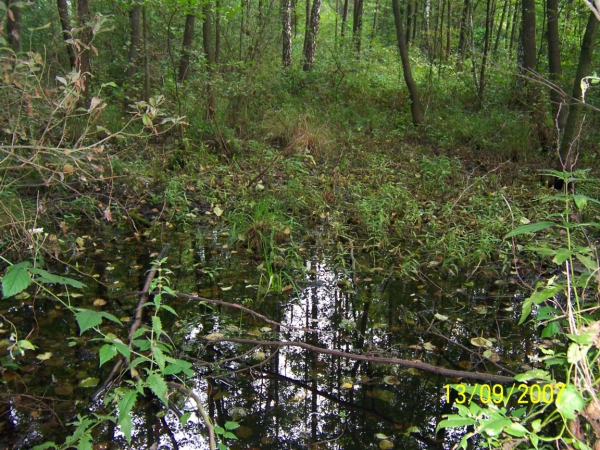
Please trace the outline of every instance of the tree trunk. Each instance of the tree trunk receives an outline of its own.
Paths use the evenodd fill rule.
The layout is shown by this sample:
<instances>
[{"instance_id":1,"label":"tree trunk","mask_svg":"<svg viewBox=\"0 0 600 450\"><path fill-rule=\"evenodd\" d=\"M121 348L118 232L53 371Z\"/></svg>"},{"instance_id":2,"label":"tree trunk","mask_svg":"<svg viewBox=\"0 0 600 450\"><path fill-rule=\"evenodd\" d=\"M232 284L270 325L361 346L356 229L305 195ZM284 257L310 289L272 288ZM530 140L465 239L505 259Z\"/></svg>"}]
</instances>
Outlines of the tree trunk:
<instances>
[{"instance_id":1,"label":"tree trunk","mask_svg":"<svg viewBox=\"0 0 600 450\"><path fill-rule=\"evenodd\" d=\"M210 120L214 119L216 111L217 102L216 93L213 86L210 84L214 76L216 63L214 44L213 21L213 16L211 4L207 2L204 7L203 37L204 51L206 56L207 64L208 79L209 81L207 91L207 118Z\"/></svg>"},{"instance_id":2,"label":"tree trunk","mask_svg":"<svg viewBox=\"0 0 600 450\"><path fill-rule=\"evenodd\" d=\"M283 60L283 66L287 68L292 65L292 45L291 22L291 0L281 0L282 26L283 55L282 62Z\"/></svg>"},{"instance_id":3,"label":"tree trunk","mask_svg":"<svg viewBox=\"0 0 600 450\"><path fill-rule=\"evenodd\" d=\"M347 24L349 9L349 0L344 0L343 11L342 15L341 36L343 39L345 36L346 28Z\"/></svg>"},{"instance_id":4,"label":"tree trunk","mask_svg":"<svg viewBox=\"0 0 600 450\"><path fill-rule=\"evenodd\" d=\"M451 42L451 1L447 0L447 27L446 46L445 53L447 59L450 56Z\"/></svg>"},{"instance_id":5,"label":"tree trunk","mask_svg":"<svg viewBox=\"0 0 600 450\"><path fill-rule=\"evenodd\" d=\"M411 112L414 126L418 126L423 122L420 106L420 102L416 85L412 76L409 57L403 27L398 0L392 0L392 4L395 24L396 28L397 41L402 63L402 65L405 82L409 91L411 102Z\"/></svg>"},{"instance_id":6,"label":"tree trunk","mask_svg":"<svg viewBox=\"0 0 600 450\"><path fill-rule=\"evenodd\" d=\"M221 8L221 0L216 0L216 6L215 29L215 64L217 65L219 64L221 49L221 12L220 14Z\"/></svg>"},{"instance_id":7,"label":"tree trunk","mask_svg":"<svg viewBox=\"0 0 600 450\"><path fill-rule=\"evenodd\" d=\"M412 17L413 13L412 8L413 0L408 0L407 2L406 13L406 38L405 36L407 48L409 47L411 40L411 29Z\"/></svg>"},{"instance_id":8,"label":"tree trunk","mask_svg":"<svg viewBox=\"0 0 600 450\"><path fill-rule=\"evenodd\" d=\"M359 54L361 49L362 31L362 20L363 12L364 0L354 0L353 21L353 37L355 48Z\"/></svg>"},{"instance_id":9,"label":"tree trunk","mask_svg":"<svg viewBox=\"0 0 600 450\"><path fill-rule=\"evenodd\" d=\"M470 0L464 0L461 16L458 48L458 52L461 60L465 57L465 53L467 38L467 22L468 14L470 7Z\"/></svg>"},{"instance_id":10,"label":"tree trunk","mask_svg":"<svg viewBox=\"0 0 600 450\"><path fill-rule=\"evenodd\" d=\"M485 85L485 74L487 63L489 48L490 36L492 33L492 23L493 19L492 4L492 0L487 0L486 11L486 25L484 37L484 46L479 81L479 91L478 93L480 102L483 102L483 97Z\"/></svg>"},{"instance_id":11,"label":"tree trunk","mask_svg":"<svg viewBox=\"0 0 600 450\"><path fill-rule=\"evenodd\" d=\"M508 6L509 0L505 0L504 2L500 20L496 36L493 52L494 55L498 54L497 53L498 48L502 30L503 30L504 25L504 21L505 19Z\"/></svg>"},{"instance_id":12,"label":"tree trunk","mask_svg":"<svg viewBox=\"0 0 600 450\"><path fill-rule=\"evenodd\" d=\"M146 10L146 6L143 6L142 11L142 21L143 37L144 59L144 98L147 103L150 97L150 78L149 59L148 30L148 25Z\"/></svg>"},{"instance_id":13,"label":"tree trunk","mask_svg":"<svg viewBox=\"0 0 600 450\"><path fill-rule=\"evenodd\" d=\"M186 14L186 19L183 38L182 45L182 51L179 64L178 75L178 81L183 82L187 78L189 67L191 49L193 41L195 18L195 14L191 11Z\"/></svg>"},{"instance_id":14,"label":"tree trunk","mask_svg":"<svg viewBox=\"0 0 600 450\"><path fill-rule=\"evenodd\" d=\"M7 31L9 46L15 53L19 53L21 50L21 6L15 6L18 0L5 0L7 7Z\"/></svg>"},{"instance_id":15,"label":"tree trunk","mask_svg":"<svg viewBox=\"0 0 600 450\"><path fill-rule=\"evenodd\" d=\"M516 32L517 26L517 22L518 12L520 8L520 4L519 0L517 0L514 11L513 16L511 31L510 41L509 46L509 54L513 54L512 53L514 46Z\"/></svg>"},{"instance_id":16,"label":"tree trunk","mask_svg":"<svg viewBox=\"0 0 600 450\"><path fill-rule=\"evenodd\" d=\"M92 33L88 23L90 22L91 18L88 0L77 0L77 19L78 25L81 29L80 34L78 38L81 44L81 49L79 55L79 65L78 70L80 71L83 81L82 90L84 98L88 99L90 95L89 88L91 80L91 49Z\"/></svg>"},{"instance_id":17,"label":"tree trunk","mask_svg":"<svg viewBox=\"0 0 600 450\"><path fill-rule=\"evenodd\" d=\"M57 4L60 22L61 22L61 27L63 31L63 37L65 41L71 67L71 68L75 68L77 63L77 58L74 47L71 43L67 43L67 41L72 39L71 30L71 24L69 14L68 4L67 0L57 0Z\"/></svg>"},{"instance_id":18,"label":"tree trunk","mask_svg":"<svg viewBox=\"0 0 600 450\"><path fill-rule=\"evenodd\" d=\"M131 31L130 32L130 45L128 55L128 61L126 73L126 78L128 83L138 69L137 64L139 56L139 51L142 41L142 29L141 25L142 5L136 0L129 14Z\"/></svg>"},{"instance_id":19,"label":"tree trunk","mask_svg":"<svg viewBox=\"0 0 600 450\"><path fill-rule=\"evenodd\" d=\"M376 34L377 30L379 14L381 0L377 0L376 2L374 14L373 25L372 31L371 40L373 40Z\"/></svg>"},{"instance_id":20,"label":"tree trunk","mask_svg":"<svg viewBox=\"0 0 600 450\"><path fill-rule=\"evenodd\" d=\"M560 146L560 162L562 170L573 171L577 158L574 145L578 137L582 119L583 108L581 80L591 73L591 66L595 40L598 28L598 21L593 11L589 16L581 47L578 64L573 85L572 95L573 99L569 111Z\"/></svg>"},{"instance_id":21,"label":"tree trunk","mask_svg":"<svg viewBox=\"0 0 600 450\"><path fill-rule=\"evenodd\" d=\"M555 85L559 82L562 71L560 56L560 45L558 19L558 0L547 0L547 31L548 53L549 80ZM559 90L559 85L555 88L551 88L550 92L550 96L552 112L559 133L563 129L565 124L566 112L564 106L565 99L561 94Z\"/></svg>"},{"instance_id":22,"label":"tree trunk","mask_svg":"<svg viewBox=\"0 0 600 450\"><path fill-rule=\"evenodd\" d=\"M305 50L303 71L307 71L311 70L314 63L316 52L320 18L320 12L322 0L314 0L312 6L309 25L305 43Z\"/></svg>"}]
</instances>

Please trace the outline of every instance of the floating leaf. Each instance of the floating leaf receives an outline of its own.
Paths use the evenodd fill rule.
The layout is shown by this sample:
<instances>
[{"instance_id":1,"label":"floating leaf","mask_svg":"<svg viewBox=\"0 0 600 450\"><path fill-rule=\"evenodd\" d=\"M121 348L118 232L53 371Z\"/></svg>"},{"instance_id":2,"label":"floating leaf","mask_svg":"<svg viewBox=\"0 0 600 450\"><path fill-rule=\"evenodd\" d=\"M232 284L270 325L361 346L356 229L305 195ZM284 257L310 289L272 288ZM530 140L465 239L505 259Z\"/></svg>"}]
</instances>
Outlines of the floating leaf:
<instances>
[{"instance_id":1,"label":"floating leaf","mask_svg":"<svg viewBox=\"0 0 600 450\"><path fill-rule=\"evenodd\" d=\"M45 352L45 353L37 355L36 358L42 361L48 360L49 359L53 356L53 353L51 352Z\"/></svg>"},{"instance_id":2,"label":"floating leaf","mask_svg":"<svg viewBox=\"0 0 600 450\"><path fill-rule=\"evenodd\" d=\"M383 379L386 384L391 385L396 385L400 384L400 382L397 378L396 376L385 376L384 379Z\"/></svg>"},{"instance_id":3,"label":"floating leaf","mask_svg":"<svg viewBox=\"0 0 600 450\"><path fill-rule=\"evenodd\" d=\"M482 337L478 337L470 340L471 344L477 347L490 347L493 345L491 341Z\"/></svg>"},{"instance_id":4,"label":"floating leaf","mask_svg":"<svg viewBox=\"0 0 600 450\"><path fill-rule=\"evenodd\" d=\"M79 385L81 387L93 387L97 386L99 382L99 378L93 377L88 377L81 381Z\"/></svg>"},{"instance_id":5,"label":"floating leaf","mask_svg":"<svg viewBox=\"0 0 600 450\"><path fill-rule=\"evenodd\" d=\"M394 448L394 443L386 439L379 441L379 448L382 450L389 450Z\"/></svg>"},{"instance_id":6,"label":"floating leaf","mask_svg":"<svg viewBox=\"0 0 600 450\"><path fill-rule=\"evenodd\" d=\"M224 338L224 334L220 333L211 333L204 336L205 339L210 341L219 340L223 338Z\"/></svg>"},{"instance_id":7,"label":"floating leaf","mask_svg":"<svg viewBox=\"0 0 600 450\"><path fill-rule=\"evenodd\" d=\"M382 433L377 433L375 436L376 438L381 440L386 439L388 439L388 436Z\"/></svg>"},{"instance_id":8,"label":"floating leaf","mask_svg":"<svg viewBox=\"0 0 600 450\"><path fill-rule=\"evenodd\" d=\"M448 320L448 316L443 315L438 313L437 313L433 316L437 319L441 321L444 321Z\"/></svg>"},{"instance_id":9,"label":"floating leaf","mask_svg":"<svg viewBox=\"0 0 600 450\"><path fill-rule=\"evenodd\" d=\"M355 386L353 384L349 382L346 382L341 385L342 390L343 389L351 389Z\"/></svg>"},{"instance_id":10,"label":"floating leaf","mask_svg":"<svg viewBox=\"0 0 600 450\"><path fill-rule=\"evenodd\" d=\"M223 213L224 212L218 205L213 208L213 210L214 214L218 217L220 217Z\"/></svg>"}]
</instances>

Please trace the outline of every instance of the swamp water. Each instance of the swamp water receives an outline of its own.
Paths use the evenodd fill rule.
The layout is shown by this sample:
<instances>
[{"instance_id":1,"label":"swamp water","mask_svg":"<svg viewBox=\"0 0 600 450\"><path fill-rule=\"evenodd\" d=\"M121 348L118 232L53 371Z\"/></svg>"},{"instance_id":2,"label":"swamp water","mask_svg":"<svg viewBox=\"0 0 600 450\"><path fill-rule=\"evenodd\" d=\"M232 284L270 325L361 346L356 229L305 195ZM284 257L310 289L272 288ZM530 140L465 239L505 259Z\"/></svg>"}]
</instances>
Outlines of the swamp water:
<instances>
[{"instance_id":1,"label":"swamp water","mask_svg":"<svg viewBox=\"0 0 600 450\"><path fill-rule=\"evenodd\" d=\"M513 370L530 363L528 355L534 342L517 327L523 294L516 285L485 279L467 280L464 276L440 280L431 273L415 283L391 278L389 267L379 267L368 254L347 247L336 249L309 247L296 249L304 270L292 269L272 278L264 259L243 249L231 251L226 237L217 234L192 242L188 236L175 233L138 242L129 235L119 236L108 230L103 237L87 238L64 276L79 279L88 285L86 292L71 293L70 302L75 306L108 312L125 321L134 316L138 296L122 294L140 290L153 260L165 242L171 245L165 267L171 269L170 286L175 291L242 305L291 328L277 327L245 312L192 299L163 297L178 315L162 314L163 327L175 343L174 356L194 363L195 376L186 383L201 399L214 423L222 426L228 421L237 421L236 440L228 439L224 442L230 449L355 449L384 448L391 443L398 449L450 448L461 436L434 434L442 414L452 412L446 402L446 385L460 381L395 365L353 360L334 354L321 354L296 346L265 346L205 340L207 334L247 340L300 342L312 346L350 353L416 360L453 369L501 373L478 355L487 350L501 365ZM68 425L78 414L105 413L101 396L93 403L90 398L112 369L115 358L99 368L98 350L102 344L91 329L81 335L72 314L44 294L29 295L3 300L0 315L16 324L21 339L27 337L38 347L19 359L20 369L4 369L0 408L0 448L29 448L50 439L60 444L75 428ZM119 428L107 422L95 428L95 449L208 449L205 428L194 412L184 426L155 399L150 398L133 410L133 442L128 445ZM105 320L101 328L125 340L130 325L127 321L122 328ZM195 404L177 393L170 397L180 411L195 411ZM471 339L481 337L493 340L492 348L473 346ZM278 294L267 292L269 287L284 291ZM64 295L64 288L56 286L56 293ZM91 274L99 284L80 274ZM298 330L307 327L317 332Z\"/></svg>"}]
</instances>

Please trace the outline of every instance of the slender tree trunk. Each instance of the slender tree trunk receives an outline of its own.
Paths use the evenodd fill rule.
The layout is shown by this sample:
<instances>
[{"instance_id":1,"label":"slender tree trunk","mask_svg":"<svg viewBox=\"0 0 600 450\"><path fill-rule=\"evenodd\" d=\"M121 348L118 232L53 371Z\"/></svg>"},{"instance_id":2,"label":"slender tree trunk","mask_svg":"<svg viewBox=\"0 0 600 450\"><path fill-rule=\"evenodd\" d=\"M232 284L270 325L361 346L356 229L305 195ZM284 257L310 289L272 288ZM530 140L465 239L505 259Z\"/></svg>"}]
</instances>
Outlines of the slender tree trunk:
<instances>
[{"instance_id":1,"label":"slender tree trunk","mask_svg":"<svg viewBox=\"0 0 600 450\"><path fill-rule=\"evenodd\" d=\"M149 25L147 19L146 6L143 6L142 11L142 19L144 58L144 98L148 103L150 96L150 79L149 56L148 33L147 31Z\"/></svg>"},{"instance_id":2,"label":"slender tree trunk","mask_svg":"<svg viewBox=\"0 0 600 450\"><path fill-rule=\"evenodd\" d=\"M283 57L282 59L284 68L290 67L292 64L292 45L291 22L291 0L281 0L282 28L283 53Z\"/></svg>"},{"instance_id":3,"label":"slender tree trunk","mask_svg":"<svg viewBox=\"0 0 600 450\"><path fill-rule=\"evenodd\" d=\"M92 33L90 28L87 24L90 22L91 18L88 0L77 0L77 19L78 25L81 29L79 39L82 46L79 56L79 68L83 82L82 90L84 98L87 100L90 95L89 89L91 80L91 49Z\"/></svg>"},{"instance_id":4,"label":"slender tree trunk","mask_svg":"<svg viewBox=\"0 0 600 450\"><path fill-rule=\"evenodd\" d=\"M406 12L406 38L405 36L407 48L409 47L411 40L411 26L413 13L412 8L413 10L413 0L409 0L407 1Z\"/></svg>"},{"instance_id":5,"label":"slender tree trunk","mask_svg":"<svg viewBox=\"0 0 600 450\"><path fill-rule=\"evenodd\" d=\"M447 33L446 40L446 48L445 52L446 58L448 58L450 54L451 44L451 4L452 4L450 0L447 0L447 22L446 35Z\"/></svg>"},{"instance_id":6,"label":"slender tree trunk","mask_svg":"<svg viewBox=\"0 0 600 450\"><path fill-rule=\"evenodd\" d=\"M354 0L353 21L353 37L355 48L359 54L361 49L362 31L362 25L364 0Z\"/></svg>"},{"instance_id":7,"label":"slender tree trunk","mask_svg":"<svg viewBox=\"0 0 600 450\"><path fill-rule=\"evenodd\" d=\"M497 53L498 48L502 30L503 30L504 26L504 22L508 5L509 0L505 0L504 2L500 20L497 31L496 36L493 52L494 55L498 54Z\"/></svg>"},{"instance_id":8,"label":"slender tree trunk","mask_svg":"<svg viewBox=\"0 0 600 450\"><path fill-rule=\"evenodd\" d=\"M207 118L210 120L214 119L216 111L217 103L216 92L214 88L210 83L212 82L215 75L216 62L216 58L213 27L213 14L211 2L207 2L204 6L203 37L204 51L206 56L208 79L209 82L207 86Z\"/></svg>"},{"instance_id":9,"label":"slender tree trunk","mask_svg":"<svg viewBox=\"0 0 600 450\"><path fill-rule=\"evenodd\" d=\"M215 29L215 64L219 64L221 49L221 0L216 0L216 6Z\"/></svg>"},{"instance_id":10,"label":"slender tree trunk","mask_svg":"<svg viewBox=\"0 0 600 450\"><path fill-rule=\"evenodd\" d=\"M142 6L137 0L134 3L129 15L130 23L130 44L128 54L128 61L126 73L126 79L131 85L131 79L138 69L137 65L139 56L139 51L142 41L142 28L141 24Z\"/></svg>"},{"instance_id":11,"label":"slender tree trunk","mask_svg":"<svg viewBox=\"0 0 600 450\"><path fill-rule=\"evenodd\" d=\"M559 0L547 0L546 8L547 16L547 30L548 52L549 79L555 85L559 82L562 71L560 56L560 47L558 15L558 6ZM560 86L556 86L556 89L551 88L550 92L550 96L552 112L559 133L564 128L566 115L564 104L565 99L558 90Z\"/></svg>"},{"instance_id":12,"label":"slender tree trunk","mask_svg":"<svg viewBox=\"0 0 600 450\"><path fill-rule=\"evenodd\" d=\"M580 127L582 123L583 108L581 80L590 74L592 69L592 60L594 48L598 27L598 20L593 12L591 12L588 20L581 47L578 64L574 81L572 95L573 99L569 111L560 146L560 162L562 170L572 171L576 165L577 156L574 146L579 134Z\"/></svg>"},{"instance_id":13,"label":"slender tree trunk","mask_svg":"<svg viewBox=\"0 0 600 450\"><path fill-rule=\"evenodd\" d=\"M414 0L413 24L412 27L412 36L411 40L414 42L416 40L417 34L418 12L419 12L419 0Z\"/></svg>"},{"instance_id":14,"label":"slender tree trunk","mask_svg":"<svg viewBox=\"0 0 600 450\"><path fill-rule=\"evenodd\" d=\"M349 10L349 0L344 0L343 10L342 14L341 35L342 38L344 38L346 34L346 30L348 18Z\"/></svg>"},{"instance_id":15,"label":"slender tree trunk","mask_svg":"<svg viewBox=\"0 0 600 450\"><path fill-rule=\"evenodd\" d=\"M66 42L72 39L71 30L71 23L70 21L68 4L67 0L57 0L57 4L60 22L63 33L63 38L64 38L71 68L75 68L77 63L77 58L75 50L73 44Z\"/></svg>"},{"instance_id":16,"label":"slender tree trunk","mask_svg":"<svg viewBox=\"0 0 600 450\"><path fill-rule=\"evenodd\" d=\"M182 82L187 79L189 68L191 49L193 41L195 18L195 14L191 11L186 14L186 19L183 38L182 45L182 51L179 64L178 75L178 81ZM191 9L191 4L189 6Z\"/></svg>"},{"instance_id":17,"label":"slender tree trunk","mask_svg":"<svg viewBox=\"0 0 600 450\"><path fill-rule=\"evenodd\" d=\"M19 53L21 50L21 7L15 5L18 0L5 0L7 8L7 31L9 46L15 53Z\"/></svg>"},{"instance_id":18,"label":"slender tree trunk","mask_svg":"<svg viewBox=\"0 0 600 450\"><path fill-rule=\"evenodd\" d=\"M305 43L304 61L303 70L308 72L312 69L315 59L318 35L320 19L320 11L322 3L322 0L314 0L312 6L310 17L310 24L306 31L308 31Z\"/></svg>"},{"instance_id":19,"label":"slender tree trunk","mask_svg":"<svg viewBox=\"0 0 600 450\"><path fill-rule=\"evenodd\" d=\"M518 21L517 19L518 15L518 12L520 8L520 2L521 1L517 0L513 14L513 18L512 23L510 40L509 47L509 54L513 54L512 53L514 46L516 34L517 25Z\"/></svg>"},{"instance_id":20,"label":"slender tree trunk","mask_svg":"<svg viewBox=\"0 0 600 450\"><path fill-rule=\"evenodd\" d=\"M460 25L459 35L458 52L461 60L464 58L465 54L467 39L467 20L470 7L470 0L464 0L463 7L461 14L461 18Z\"/></svg>"},{"instance_id":21,"label":"slender tree trunk","mask_svg":"<svg viewBox=\"0 0 600 450\"><path fill-rule=\"evenodd\" d=\"M420 103L417 87L412 75L406 42L398 0L392 0L392 3L394 18L396 29L397 42L401 58L404 77L409 93L411 101L411 112L414 126L419 126L423 120L421 112Z\"/></svg>"},{"instance_id":22,"label":"slender tree trunk","mask_svg":"<svg viewBox=\"0 0 600 450\"><path fill-rule=\"evenodd\" d=\"M485 85L485 76L488 56L489 48L490 36L492 33L492 23L493 19L492 2L494 0L487 0L486 9L486 25L484 37L484 45L481 68L480 67L479 86L479 91L478 93L480 102L483 102L483 98Z\"/></svg>"},{"instance_id":23,"label":"slender tree trunk","mask_svg":"<svg viewBox=\"0 0 600 450\"><path fill-rule=\"evenodd\" d=\"M373 25L372 31L371 40L373 40L376 34L377 30L379 14L381 0L377 0L376 2L374 14Z\"/></svg>"}]
</instances>

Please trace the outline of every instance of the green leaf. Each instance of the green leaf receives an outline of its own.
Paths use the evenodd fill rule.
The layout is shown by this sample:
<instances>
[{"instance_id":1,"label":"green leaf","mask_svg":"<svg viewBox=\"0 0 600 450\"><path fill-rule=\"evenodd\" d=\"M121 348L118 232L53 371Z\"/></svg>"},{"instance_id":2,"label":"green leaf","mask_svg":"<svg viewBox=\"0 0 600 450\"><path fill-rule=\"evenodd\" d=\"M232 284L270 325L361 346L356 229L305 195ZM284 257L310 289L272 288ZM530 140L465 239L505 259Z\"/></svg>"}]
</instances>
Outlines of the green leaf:
<instances>
[{"instance_id":1,"label":"green leaf","mask_svg":"<svg viewBox=\"0 0 600 450\"><path fill-rule=\"evenodd\" d=\"M137 347L141 352L149 350L151 346L151 342L147 339L137 339L132 341L132 344Z\"/></svg>"},{"instance_id":2,"label":"green leaf","mask_svg":"<svg viewBox=\"0 0 600 450\"><path fill-rule=\"evenodd\" d=\"M565 387L562 391L559 391L556 402L557 409L561 415L568 420L575 419L577 416L576 411L582 411L585 404L583 397L576 387L571 385Z\"/></svg>"},{"instance_id":3,"label":"green leaf","mask_svg":"<svg viewBox=\"0 0 600 450\"><path fill-rule=\"evenodd\" d=\"M25 350L35 350L37 347L33 345L30 341L26 340L19 340L17 343L17 345L20 349Z\"/></svg>"},{"instance_id":4,"label":"green leaf","mask_svg":"<svg viewBox=\"0 0 600 450\"><path fill-rule=\"evenodd\" d=\"M167 305L162 305L162 309L164 309L170 313L176 316L178 316L177 312L171 307Z\"/></svg>"},{"instance_id":5,"label":"green leaf","mask_svg":"<svg viewBox=\"0 0 600 450\"><path fill-rule=\"evenodd\" d=\"M556 250L555 256L552 261L556 264L561 265L573 255L573 252L565 248L561 248Z\"/></svg>"},{"instance_id":6,"label":"green leaf","mask_svg":"<svg viewBox=\"0 0 600 450\"><path fill-rule=\"evenodd\" d=\"M163 352L159 347L155 346L154 345L151 349L154 359L158 365L161 370L165 370L165 356Z\"/></svg>"},{"instance_id":7,"label":"green leaf","mask_svg":"<svg viewBox=\"0 0 600 450\"><path fill-rule=\"evenodd\" d=\"M155 315L151 317L152 323L152 328L156 335L156 339L160 339L162 334L162 323L159 316Z\"/></svg>"},{"instance_id":8,"label":"green leaf","mask_svg":"<svg viewBox=\"0 0 600 450\"><path fill-rule=\"evenodd\" d=\"M37 268L32 268L28 270L33 274L38 275L41 282L47 283L64 285L68 285L78 289L84 288L85 286L82 282L69 278L56 275L50 273L45 270Z\"/></svg>"},{"instance_id":9,"label":"green leaf","mask_svg":"<svg viewBox=\"0 0 600 450\"><path fill-rule=\"evenodd\" d=\"M224 438L233 439L237 440L238 439L236 435L230 432L225 432L223 436Z\"/></svg>"},{"instance_id":10,"label":"green leaf","mask_svg":"<svg viewBox=\"0 0 600 450\"><path fill-rule=\"evenodd\" d=\"M454 428L472 425L476 423L475 419L468 417L464 417L456 415L447 415L447 419L441 421L437 426L436 430L443 428Z\"/></svg>"},{"instance_id":11,"label":"green leaf","mask_svg":"<svg viewBox=\"0 0 600 450\"><path fill-rule=\"evenodd\" d=\"M538 222L521 226L516 228L505 236L505 239L511 237L523 234L532 233L551 227L556 225L556 222L544 221L542 222Z\"/></svg>"},{"instance_id":12,"label":"green leaf","mask_svg":"<svg viewBox=\"0 0 600 450\"><path fill-rule=\"evenodd\" d=\"M119 353L125 357L125 358L130 359L131 355L131 351L128 346L119 340L113 340L113 343Z\"/></svg>"},{"instance_id":13,"label":"green leaf","mask_svg":"<svg viewBox=\"0 0 600 450\"><path fill-rule=\"evenodd\" d=\"M134 406L136 402L137 398L137 392L133 390L127 390L127 391L120 400L118 404L118 415L119 419L117 423L121 428L121 430L125 436L128 443L131 443L132 425L131 415L130 413Z\"/></svg>"},{"instance_id":14,"label":"green leaf","mask_svg":"<svg viewBox=\"0 0 600 450\"><path fill-rule=\"evenodd\" d=\"M228 450L227 446L225 444L221 443L219 443L218 446L218 450Z\"/></svg>"},{"instance_id":15,"label":"green leaf","mask_svg":"<svg viewBox=\"0 0 600 450\"><path fill-rule=\"evenodd\" d=\"M154 373L147 378L146 382L148 386L157 397L167 405L168 403L166 398L167 390L167 386L163 378L159 374Z\"/></svg>"},{"instance_id":16,"label":"green leaf","mask_svg":"<svg viewBox=\"0 0 600 450\"><path fill-rule=\"evenodd\" d=\"M191 413L189 412L185 412L180 418L180 423L183 425L185 425L191 416Z\"/></svg>"},{"instance_id":17,"label":"green leaf","mask_svg":"<svg viewBox=\"0 0 600 450\"><path fill-rule=\"evenodd\" d=\"M589 257L585 255L580 253L576 253L575 256L588 270L590 270L594 271L598 269L598 262Z\"/></svg>"},{"instance_id":18,"label":"green leaf","mask_svg":"<svg viewBox=\"0 0 600 450\"><path fill-rule=\"evenodd\" d=\"M99 352L100 360L100 367L106 362L113 358L117 353L117 349L114 345L106 344L101 347Z\"/></svg>"},{"instance_id":19,"label":"green leaf","mask_svg":"<svg viewBox=\"0 0 600 450\"><path fill-rule=\"evenodd\" d=\"M527 429L522 425L519 423L514 422L516 423L512 423L504 429L505 432L513 436L517 437L521 437L525 436L529 433Z\"/></svg>"},{"instance_id":20,"label":"green leaf","mask_svg":"<svg viewBox=\"0 0 600 450\"><path fill-rule=\"evenodd\" d=\"M3 298L7 298L17 294L25 290L32 282L29 271L27 269L32 265L27 261L25 261L8 267L2 280Z\"/></svg>"},{"instance_id":21,"label":"green leaf","mask_svg":"<svg viewBox=\"0 0 600 450\"><path fill-rule=\"evenodd\" d=\"M80 335L84 333L88 329L98 326L102 323L102 316L97 312L92 310L84 309L77 309L79 310L75 313L75 317L80 329Z\"/></svg>"},{"instance_id":22,"label":"green leaf","mask_svg":"<svg viewBox=\"0 0 600 450\"><path fill-rule=\"evenodd\" d=\"M120 319L119 319L115 316L109 313L102 311L97 312L103 317L109 320L122 326L123 325Z\"/></svg>"},{"instance_id":23,"label":"green leaf","mask_svg":"<svg viewBox=\"0 0 600 450\"><path fill-rule=\"evenodd\" d=\"M226 430L223 428L219 426L215 425L214 428L215 433L219 435L223 435L224 434Z\"/></svg>"},{"instance_id":24,"label":"green leaf","mask_svg":"<svg viewBox=\"0 0 600 450\"><path fill-rule=\"evenodd\" d=\"M225 429L230 430L234 430L238 428L239 428L239 423L234 421L227 421L224 425Z\"/></svg>"},{"instance_id":25,"label":"green leaf","mask_svg":"<svg viewBox=\"0 0 600 450\"><path fill-rule=\"evenodd\" d=\"M53 442L45 442L45 443L33 447L33 450L45 450L51 448L58 449L59 447Z\"/></svg>"},{"instance_id":26,"label":"green leaf","mask_svg":"<svg viewBox=\"0 0 600 450\"><path fill-rule=\"evenodd\" d=\"M481 420L481 427L479 428L479 432L485 432L489 436L499 436L503 432L505 428L513 424L511 420L499 412L491 410L488 413L490 418Z\"/></svg>"},{"instance_id":27,"label":"green leaf","mask_svg":"<svg viewBox=\"0 0 600 450\"><path fill-rule=\"evenodd\" d=\"M563 289L561 286L551 286L538 291L536 291L528 298L523 302L521 318L519 322L519 325L523 323L527 318L531 312L532 306L539 304L551 297L555 295Z\"/></svg>"}]
</instances>

